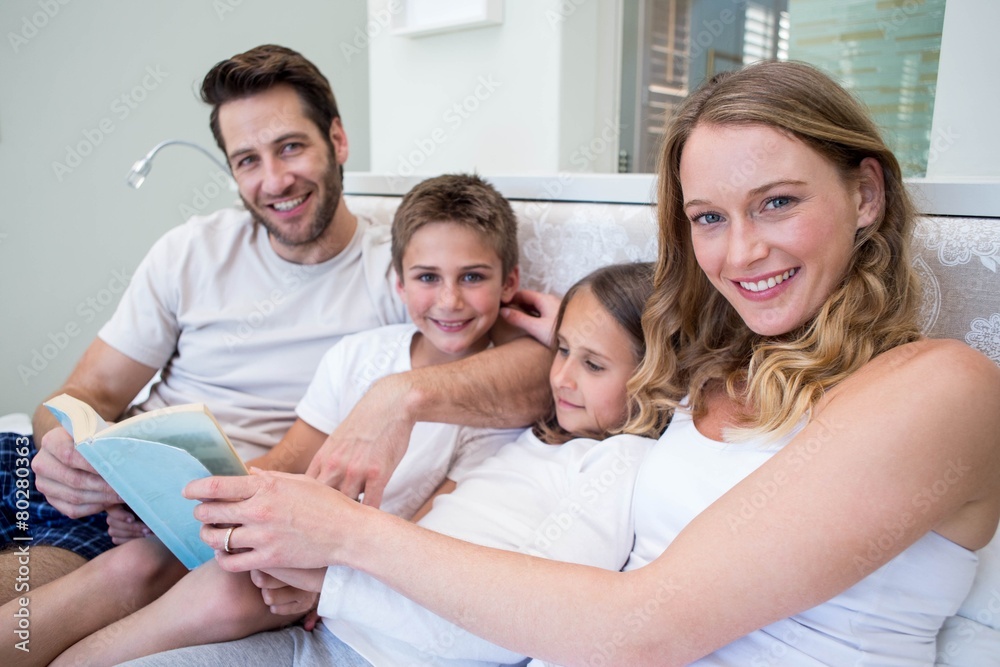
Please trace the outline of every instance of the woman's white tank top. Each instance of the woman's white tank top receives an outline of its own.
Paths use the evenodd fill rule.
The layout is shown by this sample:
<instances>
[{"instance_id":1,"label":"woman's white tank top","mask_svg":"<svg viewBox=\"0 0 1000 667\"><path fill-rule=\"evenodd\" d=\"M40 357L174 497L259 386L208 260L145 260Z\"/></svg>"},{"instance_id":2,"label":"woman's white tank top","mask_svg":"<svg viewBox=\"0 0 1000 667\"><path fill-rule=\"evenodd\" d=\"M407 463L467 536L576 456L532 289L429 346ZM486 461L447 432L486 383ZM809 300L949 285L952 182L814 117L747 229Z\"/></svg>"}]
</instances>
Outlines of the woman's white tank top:
<instances>
[{"instance_id":1,"label":"woman's white tank top","mask_svg":"<svg viewBox=\"0 0 1000 667\"><path fill-rule=\"evenodd\" d=\"M933 532L929 532L905 551L843 593L821 605L765 627L713 653L694 664L742 667L826 665L879 666L934 664L936 636L945 618L954 614L969 591L976 572L977 555ZM636 542L625 570L639 568L655 559L694 517L770 458L795 435L772 441L720 443L703 436L695 427L690 414L679 411L645 460L637 481L635 493ZM749 521L766 505L781 479L763 479L729 521ZM803 448L803 459L808 456L809 446Z\"/></svg>"}]
</instances>

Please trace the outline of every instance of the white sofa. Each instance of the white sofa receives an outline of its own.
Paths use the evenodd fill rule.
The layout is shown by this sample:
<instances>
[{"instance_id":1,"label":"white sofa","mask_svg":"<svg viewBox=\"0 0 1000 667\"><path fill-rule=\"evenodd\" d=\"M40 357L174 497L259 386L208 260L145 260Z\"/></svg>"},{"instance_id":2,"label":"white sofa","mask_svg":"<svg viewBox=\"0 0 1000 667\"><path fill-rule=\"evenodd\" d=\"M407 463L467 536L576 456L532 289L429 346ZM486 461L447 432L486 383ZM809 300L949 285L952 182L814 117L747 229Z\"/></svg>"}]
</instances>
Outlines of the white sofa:
<instances>
[{"instance_id":1,"label":"white sofa","mask_svg":"<svg viewBox=\"0 0 1000 667\"><path fill-rule=\"evenodd\" d=\"M614 262L655 260L656 253L655 208L645 204L553 201L537 195L554 190L558 180L526 187L522 179L491 179L510 200L519 220L522 281L523 287L561 294L578 279L599 266ZM1000 363L1000 219L934 216L922 218L917 228L914 261L925 287L921 315L923 330L931 337L952 337L963 341ZM991 544L980 552L980 568L974 587L958 614L948 620L938 639L938 666L984 667L1000 664L1000 531ZM401 197L397 195L348 195L349 209L383 224L389 224ZM417 179L407 179L407 183L392 183L384 190L402 193ZM356 191L369 192L374 189L366 183L356 183Z\"/></svg>"}]
</instances>

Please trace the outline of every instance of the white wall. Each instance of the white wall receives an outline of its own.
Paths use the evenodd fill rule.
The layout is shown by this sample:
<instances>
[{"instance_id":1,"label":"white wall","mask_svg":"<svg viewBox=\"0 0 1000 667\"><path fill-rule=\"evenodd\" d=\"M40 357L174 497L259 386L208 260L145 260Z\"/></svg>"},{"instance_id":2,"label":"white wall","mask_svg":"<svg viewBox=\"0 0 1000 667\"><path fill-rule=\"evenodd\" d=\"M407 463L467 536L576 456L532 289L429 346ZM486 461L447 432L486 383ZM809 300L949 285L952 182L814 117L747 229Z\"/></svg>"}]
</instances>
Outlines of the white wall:
<instances>
[{"instance_id":1,"label":"white wall","mask_svg":"<svg viewBox=\"0 0 1000 667\"><path fill-rule=\"evenodd\" d=\"M370 56L371 84L372 172L400 175L474 169L492 173L550 173L562 170L587 171L614 171L617 157L615 123L617 115L617 30L618 0L505 0L503 24L419 37L396 35L387 27L372 39ZM369 0L369 20L387 23L401 3L391 0ZM580 152L593 141L596 148L602 135L613 137L600 151Z\"/></svg>"},{"instance_id":2,"label":"white wall","mask_svg":"<svg viewBox=\"0 0 1000 667\"><path fill-rule=\"evenodd\" d=\"M192 150L170 147L160 154L142 190L131 190L123 182L131 164L162 138L189 138L217 152L207 124L208 108L197 99L197 87L205 72L219 60L263 42L284 44L305 53L331 79L352 145L349 169L368 170L367 49L343 49L367 29L365 0L288 0L280 4L261 0L103 0L4 0L0 5L0 181L4 204L0 231L0 412L29 411L61 382L118 301L124 282L155 238L185 219L185 210L213 210L229 203L234 197L214 184L212 164Z\"/></svg>"},{"instance_id":3,"label":"white wall","mask_svg":"<svg viewBox=\"0 0 1000 667\"><path fill-rule=\"evenodd\" d=\"M559 133L559 158L555 169L559 171L616 173L619 147L622 13L619 0L599 0L583 2L559 2L559 10L547 13L548 21L555 21L560 30L559 88L559 112L556 122Z\"/></svg>"}]
</instances>

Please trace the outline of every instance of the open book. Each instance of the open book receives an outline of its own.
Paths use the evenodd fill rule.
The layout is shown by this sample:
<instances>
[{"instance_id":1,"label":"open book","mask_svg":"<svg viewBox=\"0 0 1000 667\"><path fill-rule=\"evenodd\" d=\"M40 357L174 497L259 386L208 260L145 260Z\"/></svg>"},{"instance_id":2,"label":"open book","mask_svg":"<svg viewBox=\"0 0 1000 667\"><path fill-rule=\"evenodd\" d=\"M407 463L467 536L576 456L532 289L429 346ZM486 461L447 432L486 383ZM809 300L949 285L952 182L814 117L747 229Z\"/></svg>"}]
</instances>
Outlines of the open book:
<instances>
[{"instance_id":1,"label":"open book","mask_svg":"<svg viewBox=\"0 0 1000 667\"><path fill-rule=\"evenodd\" d=\"M194 518L193 511L198 501L184 498L180 492L192 480L213 475L248 475L246 468L209 410L202 404L172 406L152 411L109 425L88 404L62 393L44 404L75 439L76 448L133 511L185 566L191 569L213 558L213 549L200 540L199 531L202 524Z\"/></svg>"}]
</instances>

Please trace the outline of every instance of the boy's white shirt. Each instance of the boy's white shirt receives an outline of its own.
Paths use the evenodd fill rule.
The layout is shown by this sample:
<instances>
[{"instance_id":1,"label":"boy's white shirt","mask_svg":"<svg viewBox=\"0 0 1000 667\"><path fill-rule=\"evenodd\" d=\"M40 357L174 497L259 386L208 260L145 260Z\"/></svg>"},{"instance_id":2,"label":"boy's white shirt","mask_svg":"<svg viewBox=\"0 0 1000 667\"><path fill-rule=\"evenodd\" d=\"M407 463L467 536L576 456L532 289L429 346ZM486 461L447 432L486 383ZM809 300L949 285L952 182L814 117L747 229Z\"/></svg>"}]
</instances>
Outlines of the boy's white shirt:
<instances>
[{"instance_id":1,"label":"boy's white shirt","mask_svg":"<svg viewBox=\"0 0 1000 667\"><path fill-rule=\"evenodd\" d=\"M376 379L389 375L411 370L410 348L413 337L418 330L412 323L384 327L345 337L324 355L306 392L296 408L297 415L311 426L324 433L332 433ZM407 519L412 517L446 478L458 482L465 473L498 451L501 446L515 439L522 429L492 429L468 427L440 423L418 422L413 429L407 450L386 486L381 509Z\"/></svg>"}]
</instances>

